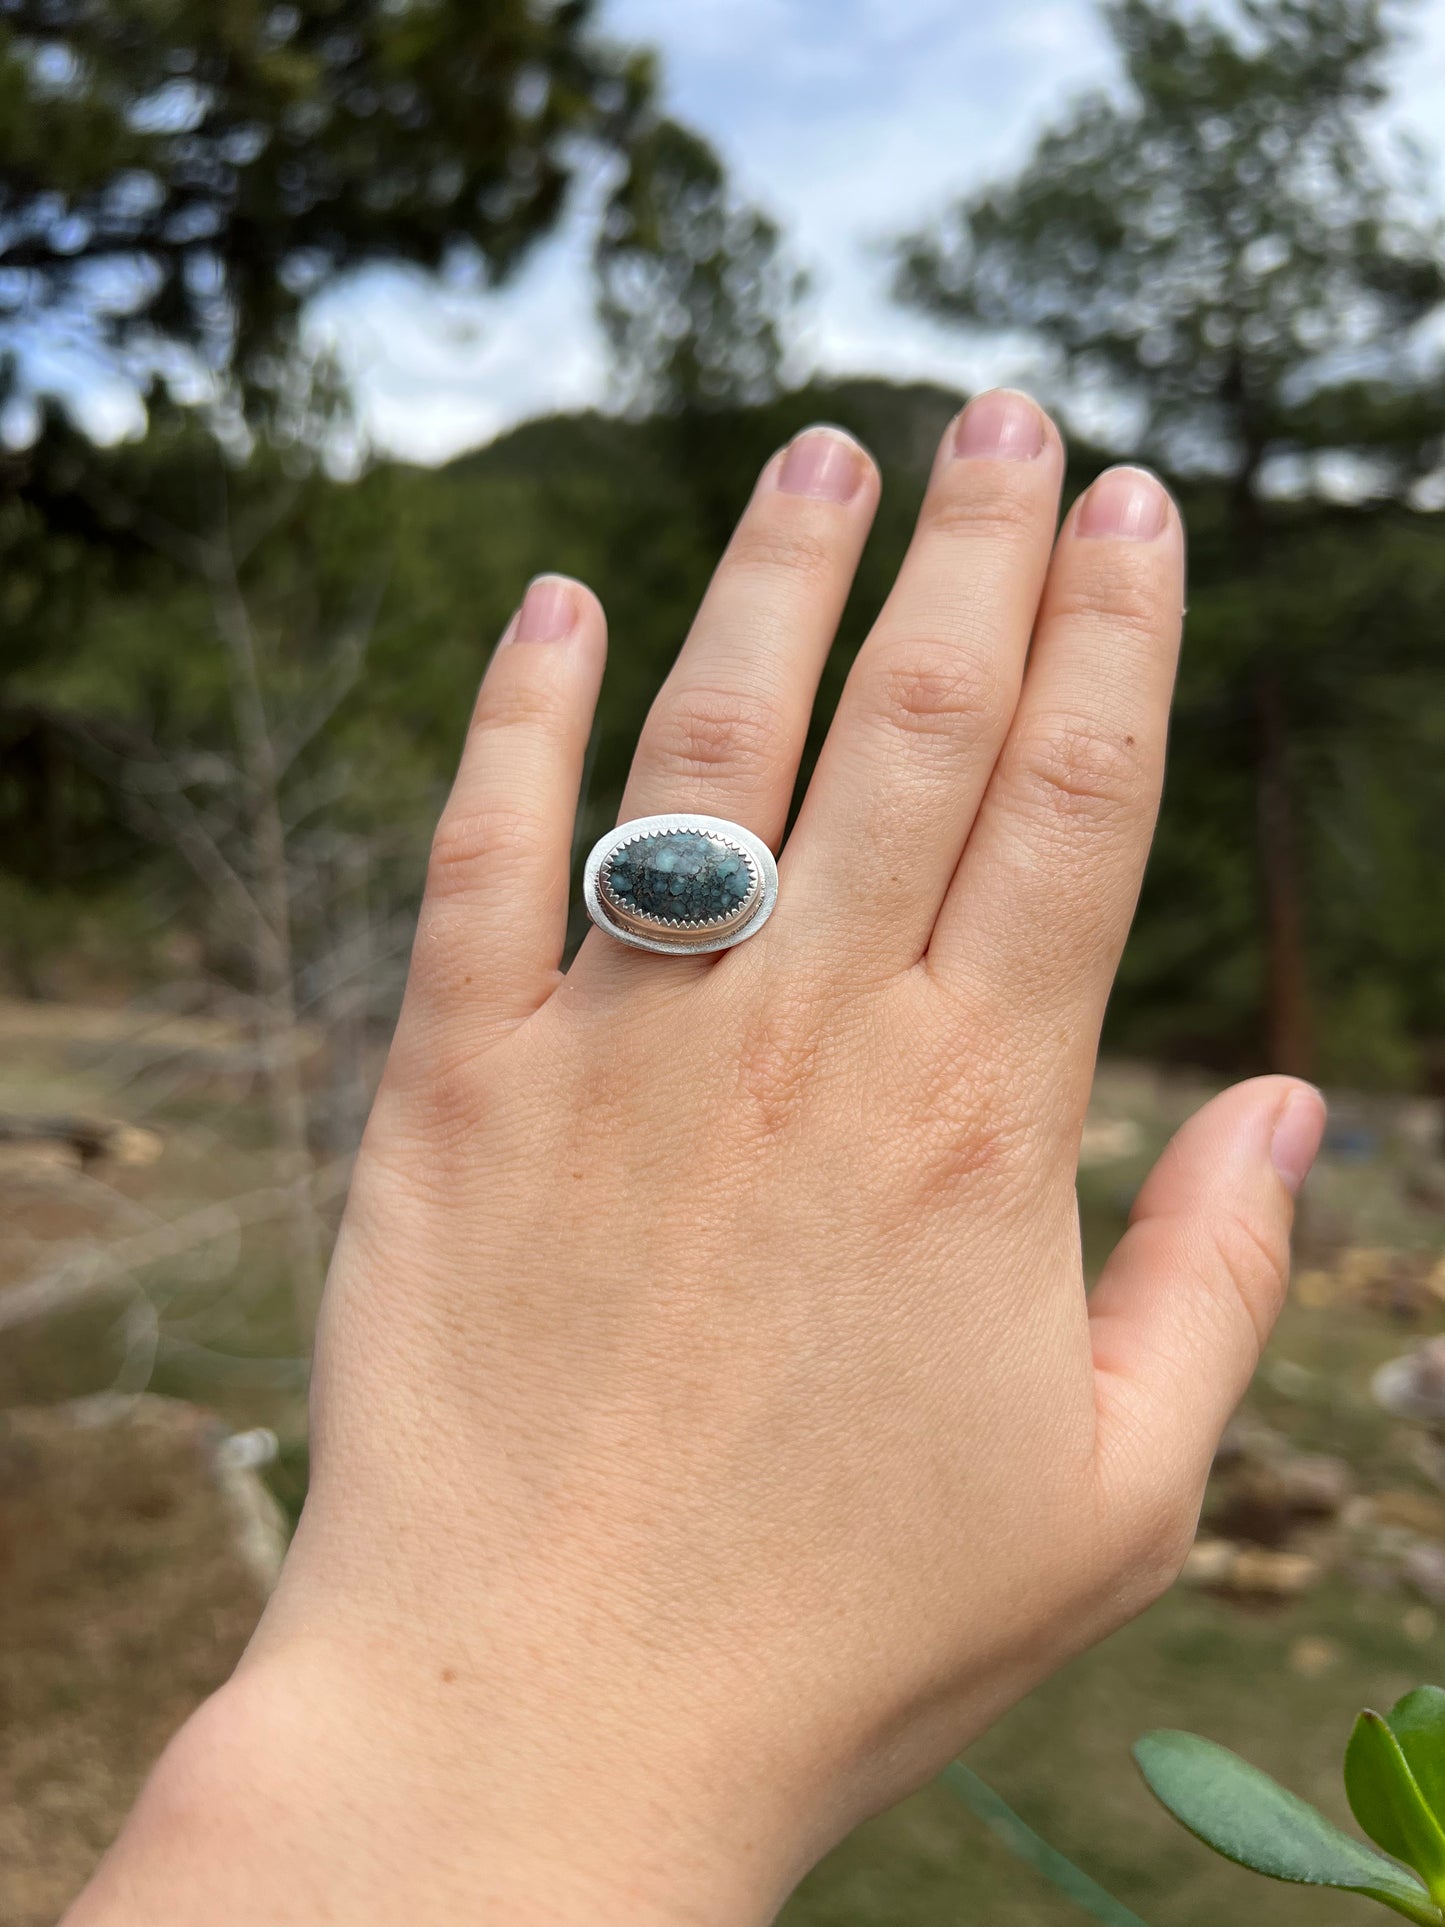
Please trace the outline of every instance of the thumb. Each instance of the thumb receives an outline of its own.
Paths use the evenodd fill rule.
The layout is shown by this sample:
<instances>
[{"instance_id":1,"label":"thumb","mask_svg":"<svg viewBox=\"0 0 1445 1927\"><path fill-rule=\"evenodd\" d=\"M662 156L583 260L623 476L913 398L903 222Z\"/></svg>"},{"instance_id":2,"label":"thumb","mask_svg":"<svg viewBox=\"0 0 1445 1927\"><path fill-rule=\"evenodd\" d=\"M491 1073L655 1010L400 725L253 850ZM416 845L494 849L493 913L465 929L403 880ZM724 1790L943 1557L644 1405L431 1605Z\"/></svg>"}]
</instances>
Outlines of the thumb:
<instances>
[{"instance_id":1,"label":"thumb","mask_svg":"<svg viewBox=\"0 0 1445 1927\"><path fill-rule=\"evenodd\" d=\"M1126 1231L1089 1300L1099 1416L1100 1471L1116 1483L1201 1487L1221 1434L1254 1370L1277 1317L1287 1284L1294 1199L1318 1152L1325 1125L1325 1102L1312 1085L1273 1075L1240 1084L1211 1101L1180 1129L1140 1190Z\"/></svg>"}]
</instances>

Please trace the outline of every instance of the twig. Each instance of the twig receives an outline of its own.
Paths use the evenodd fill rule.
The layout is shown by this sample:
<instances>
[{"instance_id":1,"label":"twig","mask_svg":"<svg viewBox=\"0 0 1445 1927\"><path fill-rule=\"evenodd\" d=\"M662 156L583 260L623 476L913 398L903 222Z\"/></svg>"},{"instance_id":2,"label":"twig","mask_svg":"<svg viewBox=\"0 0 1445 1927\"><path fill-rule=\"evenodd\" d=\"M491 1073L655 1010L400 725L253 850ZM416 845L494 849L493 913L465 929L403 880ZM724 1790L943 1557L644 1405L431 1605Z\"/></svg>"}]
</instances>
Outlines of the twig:
<instances>
[{"instance_id":1,"label":"twig","mask_svg":"<svg viewBox=\"0 0 1445 1927\"><path fill-rule=\"evenodd\" d=\"M231 1200L220 1201L102 1247L88 1241L74 1241L46 1271L0 1293L0 1331L12 1329L36 1319L72 1310L90 1301L134 1291L133 1274L235 1234L237 1228L287 1216L297 1208L294 1185L265 1187ZM308 1204L313 1210L341 1194L349 1177L350 1161L342 1158L318 1171L309 1187Z\"/></svg>"}]
</instances>

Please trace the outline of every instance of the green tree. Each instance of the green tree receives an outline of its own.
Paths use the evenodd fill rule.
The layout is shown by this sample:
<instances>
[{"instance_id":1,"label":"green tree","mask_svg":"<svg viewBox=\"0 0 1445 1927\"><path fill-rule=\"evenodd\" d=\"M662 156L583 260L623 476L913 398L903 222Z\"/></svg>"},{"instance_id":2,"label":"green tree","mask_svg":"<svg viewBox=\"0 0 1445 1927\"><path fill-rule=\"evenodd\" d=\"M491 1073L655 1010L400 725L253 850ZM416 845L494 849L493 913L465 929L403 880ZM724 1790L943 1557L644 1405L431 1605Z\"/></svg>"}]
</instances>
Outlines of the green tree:
<instances>
[{"instance_id":1,"label":"green tree","mask_svg":"<svg viewBox=\"0 0 1445 1927\"><path fill-rule=\"evenodd\" d=\"M652 64L644 53L611 44L595 30L592 0L288 0L261 6L249 0L0 0L0 350L22 348L42 322L51 341L67 334L124 360L140 378L175 365L177 350L238 387L252 405L286 405L285 359L300 304L341 273L378 262L468 266L489 282L508 275L558 220L575 179L602 155L624 152L648 117Z\"/></svg>"},{"instance_id":2,"label":"green tree","mask_svg":"<svg viewBox=\"0 0 1445 1927\"><path fill-rule=\"evenodd\" d=\"M790 327L806 281L787 258L779 228L770 216L735 195L719 157L698 135L664 118L633 144L626 173L609 199L596 245L600 317L611 345L624 398L642 413L685 413L766 403L783 389Z\"/></svg>"},{"instance_id":3,"label":"green tree","mask_svg":"<svg viewBox=\"0 0 1445 1927\"><path fill-rule=\"evenodd\" d=\"M1441 463L1445 386L1420 345L1421 325L1445 299L1441 223L1384 150L1377 119L1398 27L1390 0L1242 0L1229 14L1176 0L1114 0L1103 10L1122 62L1124 91L1092 94L1044 136L1016 176L955 203L931 226L900 244L898 288L904 300L974 328L1020 330L1047 344L1070 383L1110 397L1134 425L1133 446L1168 471L1209 473L1223 480L1222 545L1231 590L1209 701L1228 703L1238 756L1251 768L1265 925L1264 999L1267 1059L1279 1069L1307 1070L1313 1055L1309 1007L1300 707L1310 705L1319 663L1306 657L1311 594L1288 550L1296 515L1277 501L1282 478L1306 488L1342 456L1363 491L1397 499Z\"/></svg>"}]
</instances>

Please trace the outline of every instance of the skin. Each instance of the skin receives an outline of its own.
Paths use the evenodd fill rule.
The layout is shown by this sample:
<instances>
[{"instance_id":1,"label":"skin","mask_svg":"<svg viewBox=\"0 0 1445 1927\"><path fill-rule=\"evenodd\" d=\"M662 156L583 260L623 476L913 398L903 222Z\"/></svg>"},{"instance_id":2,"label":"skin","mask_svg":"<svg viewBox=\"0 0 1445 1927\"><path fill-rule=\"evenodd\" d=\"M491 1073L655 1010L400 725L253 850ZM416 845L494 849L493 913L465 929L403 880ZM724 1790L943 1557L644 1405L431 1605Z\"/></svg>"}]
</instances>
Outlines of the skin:
<instances>
[{"instance_id":1,"label":"skin","mask_svg":"<svg viewBox=\"0 0 1445 1927\"><path fill-rule=\"evenodd\" d=\"M1056 533L1064 453L1055 427L1022 395L981 396L943 439L911 550L855 667L780 866L779 908L761 933L720 957L656 958L593 932L562 974L572 816L605 651L603 612L580 584L539 578L491 660L435 846L404 1010L356 1170L317 1339L313 1488L279 1588L239 1672L175 1738L69 1927L251 1923L762 1923L845 1830L923 1782L1042 1677L1156 1598L1188 1550L1213 1449L1274 1320L1285 1283L1293 1196L1319 1144L1324 1108L1310 1087L1272 1076L1227 1091L1186 1125L1142 1189L1128 1233L1086 1298L1073 1178L1100 1023L1153 831L1183 601L1184 539L1174 504L1141 470L1104 475ZM780 842L817 682L877 499L877 474L856 444L820 428L768 464L644 731L621 814L704 810Z\"/></svg>"}]
</instances>

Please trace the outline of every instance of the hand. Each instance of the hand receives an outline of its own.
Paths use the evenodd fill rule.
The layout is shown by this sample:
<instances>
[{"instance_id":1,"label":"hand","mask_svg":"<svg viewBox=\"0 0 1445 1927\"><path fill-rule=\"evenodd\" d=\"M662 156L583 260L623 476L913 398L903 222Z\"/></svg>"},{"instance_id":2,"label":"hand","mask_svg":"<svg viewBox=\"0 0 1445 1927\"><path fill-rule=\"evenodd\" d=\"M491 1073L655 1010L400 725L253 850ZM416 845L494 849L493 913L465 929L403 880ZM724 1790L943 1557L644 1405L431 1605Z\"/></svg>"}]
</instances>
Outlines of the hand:
<instances>
[{"instance_id":1,"label":"hand","mask_svg":"<svg viewBox=\"0 0 1445 1927\"><path fill-rule=\"evenodd\" d=\"M553 577L535 582L490 664L436 844L404 1011L356 1172L318 1334L311 1496L279 1590L239 1675L180 1735L75 1922L231 1920L305 1921L747 1922L768 1920L800 1873L853 1823L916 1786L1051 1669L1158 1595L1188 1548L1213 1447L1275 1317L1286 1273L1291 1204L1323 1129L1318 1095L1280 1077L1247 1083L1205 1107L1164 1154L1096 1291L1085 1296L1073 1178L1102 1013L1131 915L1157 804L1183 594L1183 532L1164 489L1137 469L1102 476L1055 535L1064 458L1057 431L1026 397L990 393L948 431L899 580L854 667L781 865L779 907L761 933L719 957L658 958L593 932L562 976L573 806L604 657L603 614L584 588ZM817 682L877 498L876 474L845 436L814 429L769 463L643 733L622 814L704 810L780 841Z\"/></svg>"}]
</instances>

